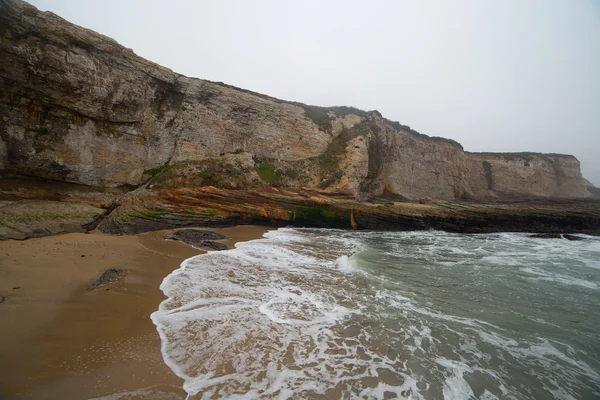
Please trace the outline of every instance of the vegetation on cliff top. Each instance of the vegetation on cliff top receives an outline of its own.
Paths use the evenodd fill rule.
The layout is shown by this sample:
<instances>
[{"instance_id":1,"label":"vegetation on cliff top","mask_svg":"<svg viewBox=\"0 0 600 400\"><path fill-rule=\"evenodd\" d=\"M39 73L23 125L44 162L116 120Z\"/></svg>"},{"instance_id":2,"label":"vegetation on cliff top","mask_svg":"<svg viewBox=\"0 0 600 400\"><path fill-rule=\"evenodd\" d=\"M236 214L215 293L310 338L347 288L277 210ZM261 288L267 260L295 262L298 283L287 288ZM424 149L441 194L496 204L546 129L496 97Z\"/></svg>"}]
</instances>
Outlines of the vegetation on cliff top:
<instances>
[{"instance_id":1,"label":"vegetation on cliff top","mask_svg":"<svg viewBox=\"0 0 600 400\"><path fill-rule=\"evenodd\" d=\"M290 102L303 108L306 116L314 122L322 131L331 133L332 127L332 122L335 117L344 117L351 114L367 119L372 112L378 115L384 122L388 124L397 131L401 131L418 138L435 141L448 143L458 147L463 148L461 144L452 139L434 136L430 136L420 133L409 126L385 118L376 110L370 111L366 111L350 106L337 106L329 107L311 106L296 102Z\"/></svg>"}]
</instances>

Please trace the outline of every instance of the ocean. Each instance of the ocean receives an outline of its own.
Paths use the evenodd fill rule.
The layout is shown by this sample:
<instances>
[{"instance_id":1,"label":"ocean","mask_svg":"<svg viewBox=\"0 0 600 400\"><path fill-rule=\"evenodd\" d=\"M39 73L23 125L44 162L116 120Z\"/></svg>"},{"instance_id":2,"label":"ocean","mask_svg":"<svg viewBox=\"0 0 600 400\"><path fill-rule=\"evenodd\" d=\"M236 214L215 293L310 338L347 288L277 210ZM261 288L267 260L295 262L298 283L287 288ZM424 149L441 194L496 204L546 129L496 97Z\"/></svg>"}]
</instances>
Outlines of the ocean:
<instances>
[{"instance_id":1,"label":"ocean","mask_svg":"<svg viewBox=\"0 0 600 400\"><path fill-rule=\"evenodd\" d=\"M168 298L152 316L161 338L163 357L170 368L185 381L184 388L190 399L228 398L237 399L587 399L600 398L600 238L582 235L583 241L529 238L527 234L509 233L468 235L434 231L387 232L283 228L266 233L263 239L240 243L232 250L204 254L187 260L162 282L161 288Z\"/></svg>"}]
</instances>

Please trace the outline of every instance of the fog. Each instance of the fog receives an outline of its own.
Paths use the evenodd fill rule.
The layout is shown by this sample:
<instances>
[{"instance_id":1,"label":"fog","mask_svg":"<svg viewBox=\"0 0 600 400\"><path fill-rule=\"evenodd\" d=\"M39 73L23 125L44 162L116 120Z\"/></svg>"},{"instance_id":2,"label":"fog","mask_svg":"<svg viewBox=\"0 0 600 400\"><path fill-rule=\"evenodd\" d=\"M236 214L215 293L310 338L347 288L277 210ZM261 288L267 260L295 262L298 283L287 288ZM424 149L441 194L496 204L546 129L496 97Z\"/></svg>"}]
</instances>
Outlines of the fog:
<instances>
[{"instance_id":1,"label":"fog","mask_svg":"<svg viewBox=\"0 0 600 400\"><path fill-rule=\"evenodd\" d=\"M396 120L428 135L448 137L458 141L469 151L530 151L574 154L581 162L583 175L600 187L600 39L600 2L591 0L431 1L292 1L96 0L36 0L30 2L43 10L49 10L73 22L111 37L146 58L189 76L223 82L283 99L324 106L350 105L367 110L377 109L389 119Z\"/></svg>"}]
</instances>

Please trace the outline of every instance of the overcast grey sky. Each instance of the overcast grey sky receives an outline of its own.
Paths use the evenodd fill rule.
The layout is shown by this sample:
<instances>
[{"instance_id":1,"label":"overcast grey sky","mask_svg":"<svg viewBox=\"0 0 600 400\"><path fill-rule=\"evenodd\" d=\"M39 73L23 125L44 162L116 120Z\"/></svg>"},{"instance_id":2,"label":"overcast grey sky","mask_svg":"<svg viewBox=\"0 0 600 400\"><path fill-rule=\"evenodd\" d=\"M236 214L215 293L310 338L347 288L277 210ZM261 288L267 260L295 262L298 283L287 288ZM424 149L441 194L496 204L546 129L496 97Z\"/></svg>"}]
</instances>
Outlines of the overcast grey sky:
<instances>
[{"instance_id":1,"label":"overcast grey sky","mask_svg":"<svg viewBox=\"0 0 600 400\"><path fill-rule=\"evenodd\" d=\"M458 140L468 151L535 151L573 154L580 159L584 176L600 187L600 0L439 0L389 1L233 0L32 0L32 4L43 10L49 10L73 22L111 37L146 58L189 76L224 82L284 99L319 105L350 105L369 110L374 109L423 133Z\"/></svg>"}]
</instances>

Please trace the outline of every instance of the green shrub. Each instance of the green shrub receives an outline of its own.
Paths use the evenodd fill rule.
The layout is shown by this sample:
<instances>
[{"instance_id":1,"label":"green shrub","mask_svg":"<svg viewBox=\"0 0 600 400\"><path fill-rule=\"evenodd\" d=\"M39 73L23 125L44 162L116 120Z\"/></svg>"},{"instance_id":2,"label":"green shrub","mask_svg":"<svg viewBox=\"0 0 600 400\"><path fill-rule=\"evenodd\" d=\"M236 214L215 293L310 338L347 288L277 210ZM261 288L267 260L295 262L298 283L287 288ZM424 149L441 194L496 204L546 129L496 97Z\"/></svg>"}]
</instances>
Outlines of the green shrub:
<instances>
[{"instance_id":1,"label":"green shrub","mask_svg":"<svg viewBox=\"0 0 600 400\"><path fill-rule=\"evenodd\" d=\"M305 115L313 121L319 128L321 130L325 132L331 133L332 129L332 123L331 125L332 118L328 115L328 111L319 107L314 107L306 106L305 111Z\"/></svg>"}]
</instances>

